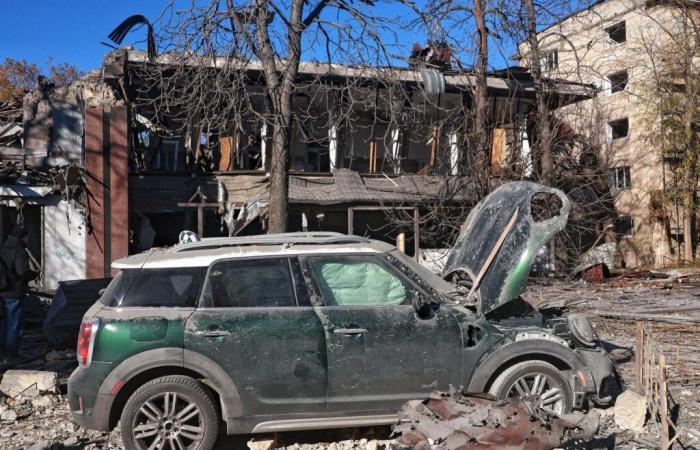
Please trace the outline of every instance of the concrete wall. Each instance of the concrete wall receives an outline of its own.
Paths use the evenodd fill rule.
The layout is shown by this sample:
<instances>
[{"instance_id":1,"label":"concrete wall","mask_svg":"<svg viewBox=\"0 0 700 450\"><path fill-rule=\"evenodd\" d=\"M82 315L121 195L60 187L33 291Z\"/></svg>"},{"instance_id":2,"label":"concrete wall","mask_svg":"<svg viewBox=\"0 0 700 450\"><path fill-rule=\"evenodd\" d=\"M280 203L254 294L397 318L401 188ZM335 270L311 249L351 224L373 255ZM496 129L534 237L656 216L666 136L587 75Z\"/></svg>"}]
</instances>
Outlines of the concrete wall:
<instances>
[{"instance_id":1,"label":"concrete wall","mask_svg":"<svg viewBox=\"0 0 700 450\"><path fill-rule=\"evenodd\" d=\"M57 289L59 281L82 279L86 278L86 218L84 212L77 209L70 203L56 198L53 202L45 204L43 208L43 237L44 241L43 252L44 289Z\"/></svg>"},{"instance_id":2,"label":"concrete wall","mask_svg":"<svg viewBox=\"0 0 700 450\"><path fill-rule=\"evenodd\" d=\"M664 189L664 170L660 151L651 143L651 136L658 131L650 124L650 102L649 84L654 78L651 72L661 59L662 47L674 22L673 11L665 7L646 8L644 0L612 0L583 11L542 32L540 38L541 51L558 50L558 68L544 72L548 76L595 84L602 90L597 98L561 109L559 113L566 122L602 147L601 161L610 168L630 166L631 186L626 189L613 190L618 215L633 217L634 229L632 236L620 238L620 247L625 264L629 267L657 262L659 244L666 238L650 215L650 193ZM607 122L624 118L629 119L629 134L626 139L611 140L607 133ZM628 72L628 85L624 91L611 93L607 76L624 70ZM610 42L606 29L623 21L626 26L626 41L622 43ZM521 45L520 53L527 56L527 45ZM526 56L521 63L528 66L529 62Z\"/></svg>"}]
</instances>

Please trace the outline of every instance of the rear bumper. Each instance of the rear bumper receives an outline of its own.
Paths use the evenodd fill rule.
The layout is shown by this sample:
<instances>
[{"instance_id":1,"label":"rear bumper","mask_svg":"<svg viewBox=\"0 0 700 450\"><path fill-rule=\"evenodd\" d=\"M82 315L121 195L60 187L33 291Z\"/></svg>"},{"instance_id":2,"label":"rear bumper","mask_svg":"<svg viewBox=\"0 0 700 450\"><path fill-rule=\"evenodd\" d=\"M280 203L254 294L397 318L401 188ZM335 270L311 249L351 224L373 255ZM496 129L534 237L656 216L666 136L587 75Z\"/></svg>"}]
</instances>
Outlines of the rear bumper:
<instances>
[{"instance_id":1,"label":"rear bumper","mask_svg":"<svg viewBox=\"0 0 700 450\"><path fill-rule=\"evenodd\" d=\"M110 395L97 394L99 386L96 382L92 367L86 370L79 367L71 374L68 383L68 401L72 419L78 426L101 431L110 431L110 414L114 396Z\"/></svg>"},{"instance_id":2,"label":"rear bumper","mask_svg":"<svg viewBox=\"0 0 700 450\"><path fill-rule=\"evenodd\" d=\"M71 412L73 422L82 427L100 431L110 431L110 413L113 397L109 396L98 395L95 400L93 408L88 408L80 409L79 400L79 395L74 398L69 394L69 401ZM76 410L73 405L74 401L78 403Z\"/></svg>"}]
</instances>

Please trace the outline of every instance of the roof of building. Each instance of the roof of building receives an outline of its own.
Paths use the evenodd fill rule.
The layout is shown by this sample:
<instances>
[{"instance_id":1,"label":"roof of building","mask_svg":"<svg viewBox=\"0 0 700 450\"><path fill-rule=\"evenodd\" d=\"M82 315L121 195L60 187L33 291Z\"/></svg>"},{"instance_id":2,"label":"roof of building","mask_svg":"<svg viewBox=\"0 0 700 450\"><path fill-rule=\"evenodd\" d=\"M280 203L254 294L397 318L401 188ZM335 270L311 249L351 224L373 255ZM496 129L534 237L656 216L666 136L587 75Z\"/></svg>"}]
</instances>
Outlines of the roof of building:
<instances>
[{"instance_id":1,"label":"roof of building","mask_svg":"<svg viewBox=\"0 0 700 450\"><path fill-rule=\"evenodd\" d=\"M293 233L273 234L228 238L205 238L198 242L178 245L170 248L155 249L118 260L112 263L112 267L118 269L193 267L207 267L216 260L271 256L288 256L305 254L376 253L388 252L396 248L387 243L355 236L344 235L339 233L322 232L320 233Z\"/></svg>"}]
</instances>

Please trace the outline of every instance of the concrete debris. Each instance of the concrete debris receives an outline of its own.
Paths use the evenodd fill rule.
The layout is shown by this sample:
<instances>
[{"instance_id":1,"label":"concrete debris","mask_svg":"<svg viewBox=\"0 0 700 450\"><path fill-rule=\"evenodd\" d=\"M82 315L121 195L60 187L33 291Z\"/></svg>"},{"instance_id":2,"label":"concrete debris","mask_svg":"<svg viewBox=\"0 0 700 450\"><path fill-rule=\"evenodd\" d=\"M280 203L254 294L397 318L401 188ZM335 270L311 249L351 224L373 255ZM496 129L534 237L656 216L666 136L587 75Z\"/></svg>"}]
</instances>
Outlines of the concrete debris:
<instances>
[{"instance_id":1,"label":"concrete debris","mask_svg":"<svg viewBox=\"0 0 700 450\"><path fill-rule=\"evenodd\" d=\"M393 429L397 436L398 448L416 450L430 449L443 450L458 450L475 449L484 450L508 448L514 450L539 450L552 449L573 438L580 438L593 435L598 430L598 414L595 412L589 415L579 414L563 418L551 416L540 410L534 410L531 406L513 400L505 401L497 401L487 396L434 393L432 397L425 401L410 401L403 406L399 414L400 423Z\"/></svg>"},{"instance_id":2,"label":"concrete debris","mask_svg":"<svg viewBox=\"0 0 700 450\"><path fill-rule=\"evenodd\" d=\"M19 395L30 397L38 395L44 392L48 392L55 393L58 379L56 372L27 370L9 370L4 374L0 383L0 392L10 397L15 397Z\"/></svg>"},{"instance_id":3,"label":"concrete debris","mask_svg":"<svg viewBox=\"0 0 700 450\"><path fill-rule=\"evenodd\" d=\"M274 437L270 438L265 438L255 437L247 442L247 447L251 450L268 450L272 449L275 445L275 441Z\"/></svg>"},{"instance_id":4,"label":"concrete debris","mask_svg":"<svg viewBox=\"0 0 700 450\"><path fill-rule=\"evenodd\" d=\"M638 433L643 432L647 414L645 397L631 390L627 390L618 397L614 409L614 418L615 422L620 428Z\"/></svg>"}]
</instances>

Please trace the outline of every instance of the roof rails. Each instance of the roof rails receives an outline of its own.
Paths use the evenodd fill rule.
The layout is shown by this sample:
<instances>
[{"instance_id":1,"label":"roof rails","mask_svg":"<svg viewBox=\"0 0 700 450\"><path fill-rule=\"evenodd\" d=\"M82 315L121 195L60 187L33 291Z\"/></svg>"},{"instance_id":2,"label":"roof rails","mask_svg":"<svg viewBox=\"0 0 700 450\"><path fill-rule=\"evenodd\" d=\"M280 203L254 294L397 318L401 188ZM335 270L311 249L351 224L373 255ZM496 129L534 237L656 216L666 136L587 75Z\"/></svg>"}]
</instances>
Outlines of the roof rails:
<instances>
[{"instance_id":1,"label":"roof rails","mask_svg":"<svg viewBox=\"0 0 700 450\"><path fill-rule=\"evenodd\" d=\"M171 252L180 252L196 250L205 250L228 247L256 246L294 244L320 245L331 244L357 244L362 243L366 244L372 242L368 239L351 235L347 235L335 232L295 232L293 233L286 233L248 236L240 237L206 238L196 242L178 245L168 250Z\"/></svg>"}]
</instances>

